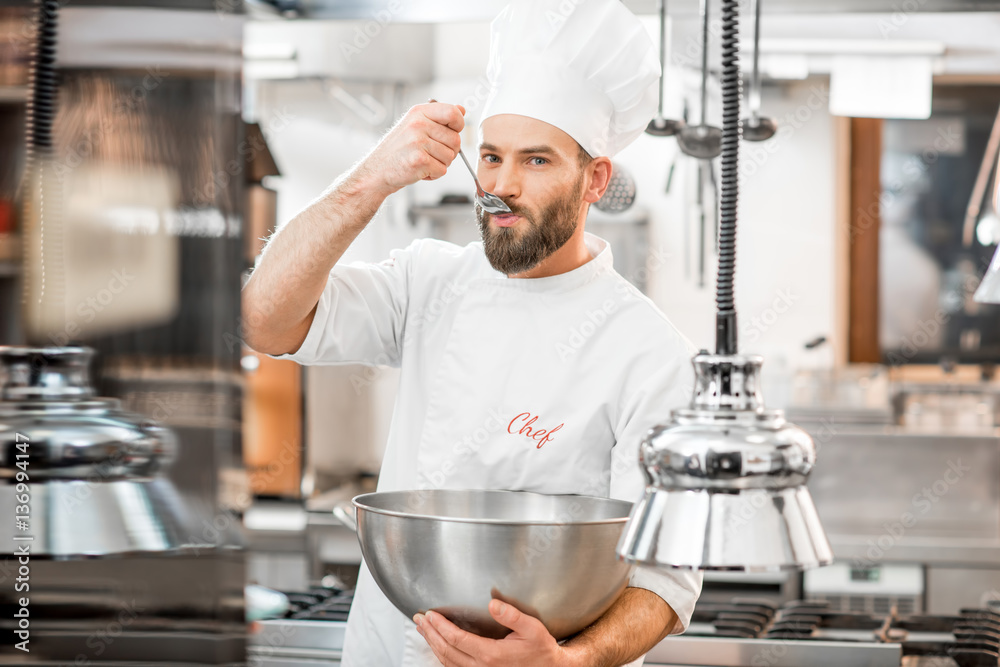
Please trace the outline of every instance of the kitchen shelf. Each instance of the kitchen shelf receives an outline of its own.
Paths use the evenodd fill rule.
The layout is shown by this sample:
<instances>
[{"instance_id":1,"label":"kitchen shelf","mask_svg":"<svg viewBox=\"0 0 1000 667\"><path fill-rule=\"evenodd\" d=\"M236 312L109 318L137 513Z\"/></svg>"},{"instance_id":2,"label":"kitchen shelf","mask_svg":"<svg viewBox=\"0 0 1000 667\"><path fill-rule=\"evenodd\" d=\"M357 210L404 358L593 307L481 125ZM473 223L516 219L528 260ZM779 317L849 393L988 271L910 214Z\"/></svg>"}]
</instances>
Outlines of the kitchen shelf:
<instances>
[{"instance_id":1,"label":"kitchen shelf","mask_svg":"<svg viewBox=\"0 0 1000 667\"><path fill-rule=\"evenodd\" d=\"M30 90L28 86L0 86L0 103L5 103L22 104L28 101L30 94Z\"/></svg>"}]
</instances>

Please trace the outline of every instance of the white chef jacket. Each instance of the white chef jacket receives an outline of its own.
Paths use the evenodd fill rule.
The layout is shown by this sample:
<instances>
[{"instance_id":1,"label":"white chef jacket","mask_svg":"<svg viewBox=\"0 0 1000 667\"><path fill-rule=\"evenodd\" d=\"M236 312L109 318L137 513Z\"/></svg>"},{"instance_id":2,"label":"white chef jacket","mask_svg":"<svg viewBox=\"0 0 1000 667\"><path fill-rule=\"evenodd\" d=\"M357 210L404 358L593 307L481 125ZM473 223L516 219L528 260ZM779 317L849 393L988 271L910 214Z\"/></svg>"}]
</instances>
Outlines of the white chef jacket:
<instances>
[{"instance_id":1,"label":"white chef jacket","mask_svg":"<svg viewBox=\"0 0 1000 667\"><path fill-rule=\"evenodd\" d=\"M645 485L638 460L638 445L646 430L691 399L694 347L642 293L615 272L608 243L588 233L584 239L593 259L574 271L536 279L511 279L490 267L480 242L463 247L436 240L418 240L378 264L354 263L334 266L320 299L312 325L299 351L283 356L305 364L366 363L401 367L400 383L377 490L382 491L436 488L521 490L554 494L582 494L638 501ZM346 630L344 667L421 667L440 664L412 623L386 599L363 565ZM702 584L699 572L635 570L629 585L652 590L672 606L680 619L673 632L686 629Z\"/></svg>"}]
</instances>

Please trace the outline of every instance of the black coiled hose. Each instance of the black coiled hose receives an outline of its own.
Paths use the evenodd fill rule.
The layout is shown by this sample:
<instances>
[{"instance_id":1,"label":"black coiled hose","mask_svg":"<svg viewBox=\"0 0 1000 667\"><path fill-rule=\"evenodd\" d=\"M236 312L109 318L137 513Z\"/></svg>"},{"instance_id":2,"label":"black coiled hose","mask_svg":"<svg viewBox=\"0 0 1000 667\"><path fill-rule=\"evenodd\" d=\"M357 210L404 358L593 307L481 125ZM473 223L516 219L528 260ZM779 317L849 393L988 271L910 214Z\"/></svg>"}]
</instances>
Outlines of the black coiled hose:
<instances>
[{"instance_id":1,"label":"black coiled hose","mask_svg":"<svg viewBox=\"0 0 1000 667\"><path fill-rule=\"evenodd\" d=\"M58 0L35 0L38 7L38 34L30 72L30 83L31 93L26 112L26 143L27 173L31 175L37 157L44 159L51 156L53 147L52 129L56 111L57 82L56 73L57 23L59 4Z\"/></svg>"},{"instance_id":2,"label":"black coiled hose","mask_svg":"<svg viewBox=\"0 0 1000 667\"><path fill-rule=\"evenodd\" d=\"M48 267L46 260L53 256L52 250L61 248L62 240L59 231L59 183L50 183L53 169L51 165L54 154L53 128L56 112L58 85L56 67L58 0L36 0L37 12L37 37L29 74L30 95L26 109L26 156L23 201L24 220L32 225L38 225L39 257L37 268L26 261L26 273L37 271L38 275L27 275L25 298L29 284L33 283L38 287L34 294L40 302L46 296L46 292L60 294L62 289L52 289L60 282L51 280L52 268L56 275L61 275L61 266ZM40 336L39 332L32 332L32 337Z\"/></svg>"},{"instance_id":3,"label":"black coiled hose","mask_svg":"<svg viewBox=\"0 0 1000 667\"><path fill-rule=\"evenodd\" d=\"M738 0L722 0L721 24L722 58L722 120L719 252L717 290L717 322L716 353L722 355L732 355L738 352L736 311L734 301L734 286L738 189L739 146L741 137L740 111L741 89L741 79L739 67L739 27Z\"/></svg>"}]
</instances>

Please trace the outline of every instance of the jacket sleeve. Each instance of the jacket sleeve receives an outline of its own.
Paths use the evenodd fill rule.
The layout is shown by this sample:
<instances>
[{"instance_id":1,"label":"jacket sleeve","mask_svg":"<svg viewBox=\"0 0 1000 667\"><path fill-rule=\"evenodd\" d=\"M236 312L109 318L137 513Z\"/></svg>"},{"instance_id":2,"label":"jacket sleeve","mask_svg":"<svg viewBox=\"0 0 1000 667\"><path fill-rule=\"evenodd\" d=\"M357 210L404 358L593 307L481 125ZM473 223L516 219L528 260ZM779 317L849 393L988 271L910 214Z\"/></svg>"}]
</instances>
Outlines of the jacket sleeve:
<instances>
[{"instance_id":1,"label":"jacket sleeve","mask_svg":"<svg viewBox=\"0 0 1000 667\"><path fill-rule=\"evenodd\" d=\"M345 363L400 366L413 269L421 241L415 241L405 249L392 251L389 258L378 263L357 262L337 265L333 268L318 302L314 318L304 342L295 352L275 357L281 359L290 359L305 365L331 365Z\"/></svg>"},{"instance_id":2,"label":"jacket sleeve","mask_svg":"<svg viewBox=\"0 0 1000 667\"><path fill-rule=\"evenodd\" d=\"M693 372L686 356L689 345L680 347L670 363L658 370L626 401L616 429L616 444L612 451L610 497L636 502L642 496L646 484L639 460L639 443L652 426L665 420L672 409L687 405L690 401L693 382ZM648 590L658 595L674 610L679 619L669 634L679 634L687 629L702 586L702 576L699 571L671 570L637 567L629 581L630 586Z\"/></svg>"}]
</instances>

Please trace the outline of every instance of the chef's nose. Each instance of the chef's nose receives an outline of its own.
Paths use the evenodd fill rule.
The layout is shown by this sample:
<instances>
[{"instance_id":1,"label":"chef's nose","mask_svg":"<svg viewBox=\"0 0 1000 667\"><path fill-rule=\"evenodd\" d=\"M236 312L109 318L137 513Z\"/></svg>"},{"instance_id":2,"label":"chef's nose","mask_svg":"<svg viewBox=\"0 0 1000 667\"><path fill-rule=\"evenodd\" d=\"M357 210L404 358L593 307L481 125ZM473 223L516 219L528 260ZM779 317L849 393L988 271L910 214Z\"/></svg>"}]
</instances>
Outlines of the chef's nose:
<instances>
[{"instance_id":1,"label":"chef's nose","mask_svg":"<svg viewBox=\"0 0 1000 667\"><path fill-rule=\"evenodd\" d=\"M492 177L494 179L492 183L482 182L484 189L503 199L514 198L518 196L520 192L520 179L516 169L508 164L503 164L495 169L491 169L488 178Z\"/></svg>"}]
</instances>

